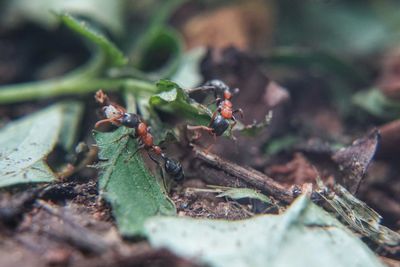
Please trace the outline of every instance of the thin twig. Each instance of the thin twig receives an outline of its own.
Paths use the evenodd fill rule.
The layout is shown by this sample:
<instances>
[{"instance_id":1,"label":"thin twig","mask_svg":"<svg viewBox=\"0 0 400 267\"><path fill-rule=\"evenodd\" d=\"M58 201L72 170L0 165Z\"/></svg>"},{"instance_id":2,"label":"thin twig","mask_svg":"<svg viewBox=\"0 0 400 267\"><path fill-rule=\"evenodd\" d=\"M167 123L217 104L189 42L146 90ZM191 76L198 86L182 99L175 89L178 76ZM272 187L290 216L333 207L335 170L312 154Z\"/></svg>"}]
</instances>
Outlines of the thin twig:
<instances>
[{"instance_id":1,"label":"thin twig","mask_svg":"<svg viewBox=\"0 0 400 267\"><path fill-rule=\"evenodd\" d=\"M246 183L251 185L272 196L278 200L283 201L289 203L293 201L293 196L291 192L275 181L271 178L266 175L251 168L247 167L243 167L236 164L227 160L221 158L214 154L205 151L200 146L193 145L193 150L195 154L195 157L210 165L215 168L217 168L234 177L239 179Z\"/></svg>"}]
</instances>

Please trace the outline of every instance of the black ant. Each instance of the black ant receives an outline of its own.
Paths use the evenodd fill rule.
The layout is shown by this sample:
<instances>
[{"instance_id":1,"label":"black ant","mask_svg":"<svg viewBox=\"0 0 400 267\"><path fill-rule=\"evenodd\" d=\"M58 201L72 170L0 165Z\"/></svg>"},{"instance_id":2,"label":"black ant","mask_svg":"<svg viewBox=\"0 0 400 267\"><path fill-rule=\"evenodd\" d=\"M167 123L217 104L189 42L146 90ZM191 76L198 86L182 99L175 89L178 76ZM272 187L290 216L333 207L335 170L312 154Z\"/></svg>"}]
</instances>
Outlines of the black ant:
<instances>
[{"instance_id":1,"label":"black ant","mask_svg":"<svg viewBox=\"0 0 400 267\"><path fill-rule=\"evenodd\" d=\"M159 165L159 161L149 152L152 151L156 155L160 156L164 161L164 168L167 174L177 181L183 180L184 176L183 170L180 162L169 158L163 153L161 148L154 144L153 138L150 127L148 127L146 123L141 120L140 116L134 113L127 113L126 109L110 101L107 95L102 90L96 91L95 100L103 106L103 111L106 117L107 118L99 121L95 124L95 128L96 128L105 123L111 123L117 126L123 126L135 129L135 134L134 138L138 139L140 145L138 149L134 154L141 149L145 149L147 151L150 158Z\"/></svg>"},{"instance_id":2,"label":"black ant","mask_svg":"<svg viewBox=\"0 0 400 267\"><path fill-rule=\"evenodd\" d=\"M234 113L239 113L243 119L243 113L242 109L233 110L233 106L231 100L232 96L240 91L236 88L232 93L230 87L220 80L211 80L200 87L190 90L189 93L200 91L214 91L215 101L217 108L213 114L210 122L208 126L188 126L187 129L195 131L200 130L204 130L208 132L215 137L216 136L220 136L227 130L230 125L229 120L232 120L233 122L230 128L230 135L232 135L232 130L235 126L237 124L237 120Z\"/></svg>"}]
</instances>

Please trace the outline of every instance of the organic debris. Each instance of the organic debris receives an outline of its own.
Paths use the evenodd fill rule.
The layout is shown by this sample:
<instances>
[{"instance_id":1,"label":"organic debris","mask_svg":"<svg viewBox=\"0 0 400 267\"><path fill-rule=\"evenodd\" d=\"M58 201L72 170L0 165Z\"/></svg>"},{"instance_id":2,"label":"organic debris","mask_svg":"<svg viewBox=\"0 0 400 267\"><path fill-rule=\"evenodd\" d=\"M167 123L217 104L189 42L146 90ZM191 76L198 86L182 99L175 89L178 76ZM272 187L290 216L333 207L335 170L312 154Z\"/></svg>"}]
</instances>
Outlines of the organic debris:
<instances>
[{"instance_id":1,"label":"organic debris","mask_svg":"<svg viewBox=\"0 0 400 267\"><path fill-rule=\"evenodd\" d=\"M0 136L0 257L2 266L264 266L267 261L270 266L367 266L398 265L400 258L400 198L399 151L400 145L399 56L400 30L395 27L400 6L396 1L355 2L258 0L231 3L207 1L122 1L4 0L0 10Z\"/></svg>"}]
</instances>

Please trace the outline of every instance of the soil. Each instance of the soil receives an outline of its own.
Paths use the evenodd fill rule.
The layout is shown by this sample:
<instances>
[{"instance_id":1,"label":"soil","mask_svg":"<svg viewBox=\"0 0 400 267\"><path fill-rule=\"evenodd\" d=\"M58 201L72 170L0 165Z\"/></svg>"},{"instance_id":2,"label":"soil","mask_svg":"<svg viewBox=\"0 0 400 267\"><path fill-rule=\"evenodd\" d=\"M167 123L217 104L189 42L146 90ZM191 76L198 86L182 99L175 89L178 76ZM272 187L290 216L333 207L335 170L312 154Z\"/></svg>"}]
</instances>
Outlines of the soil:
<instances>
[{"instance_id":1,"label":"soil","mask_svg":"<svg viewBox=\"0 0 400 267\"><path fill-rule=\"evenodd\" d=\"M315 187L317 176L327 185L340 181L355 195L382 215L384 224L395 231L400 232L400 159L397 155L400 147L400 120L383 123L372 117L357 123L355 118L343 116L332 103L323 88L327 81L322 77L314 77L311 72L289 79L275 80L269 76L259 58L248 50L253 41L264 44L267 40L254 40L248 37L248 29L241 28L242 21L238 21L234 37L218 36L218 45L209 49L202 61L201 68L204 81L219 78L233 88L240 88L240 94L232 100L234 107L241 107L245 115L242 123L247 124L262 120L269 111L273 110L273 117L268 127L252 138L235 132L236 141L222 137L206 151L213 138L202 138L192 146L184 139L180 145L171 148L177 155L182 155L186 178L184 182L172 184L170 196L177 208L178 216L201 218L238 220L251 217L257 214L281 214L295 197L294 188ZM197 266L165 250L155 250L143 239L132 240L124 239L118 234L111 209L97 193L97 170L83 167L80 171L54 184L42 184L2 189L0 193L0 266ZM48 32L36 27L30 27L12 32L0 28L0 51L4 52L0 57L0 84L18 83L56 76L87 60L88 51L81 46L75 37L62 28L59 33L60 39L42 45L38 40L46 39ZM214 36L206 30L215 24L247 11L227 8L211 14L197 17L192 21L172 21L181 25L190 46L212 43ZM217 193L211 191L209 185L255 188L272 198L273 206L246 199L238 201L217 197ZM0 127L12 120L33 112L60 99L52 99L19 104L0 106ZM385 61L384 74L377 80L385 85L383 91L395 98L399 96L396 73L398 62L398 51L395 56ZM79 140L92 145L91 129L98 118L93 96L89 95L81 98L87 104ZM284 148L276 154L266 155L266 148L272 141L289 134L297 136L295 144ZM400 266L400 246L389 251L371 246L388 266ZM46 49L61 54L66 62L50 70L45 59L38 59L33 56ZM197 154L196 149L221 158L208 161ZM96 164L96 157L84 156L77 161L87 160L87 164ZM194 26L203 36L199 39L192 37ZM333 147L335 143L347 144L340 150ZM251 25L259 23L256 17L251 19ZM232 166L231 170L224 169L221 165ZM27 48L24 43L33 43Z\"/></svg>"}]
</instances>

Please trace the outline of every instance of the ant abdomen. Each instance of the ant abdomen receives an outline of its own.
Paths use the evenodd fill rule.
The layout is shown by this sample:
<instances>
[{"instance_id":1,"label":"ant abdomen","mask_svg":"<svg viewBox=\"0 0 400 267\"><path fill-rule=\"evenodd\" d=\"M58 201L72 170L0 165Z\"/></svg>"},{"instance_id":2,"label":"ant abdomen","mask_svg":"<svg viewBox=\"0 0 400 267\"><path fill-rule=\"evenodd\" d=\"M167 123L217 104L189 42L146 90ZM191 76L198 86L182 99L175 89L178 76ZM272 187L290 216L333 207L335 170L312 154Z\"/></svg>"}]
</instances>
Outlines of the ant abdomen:
<instances>
[{"instance_id":1,"label":"ant abdomen","mask_svg":"<svg viewBox=\"0 0 400 267\"><path fill-rule=\"evenodd\" d=\"M180 181L184 179L184 175L182 165L177 161L169 158L165 158L165 169L166 173L172 177L175 181Z\"/></svg>"},{"instance_id":2,"label":"ant abdomen","mask_svg":"<svg viewBox=\"0 0 400 267\"><path fill-rule=\"evenodd\" d=\"M230 124L229 124L228 120L227 120L220 115L217 115L213 121L212 122L210 126L210 128L212 128L216 136L221 136L228 128Z\"/></svg>"},{"instance_id":3,"label":"ant abdomen","mask_svg":"<svg viewBox=\"0 0 400 267\"><path fill-rule=\"evenodd\" d=\"M121 124L125 126L125 127L132 128L136 128L139 124L141 122L139 116L137 114L133 113L124 113L124 115L121 120Z\"/></svg>"}]
</instances>

